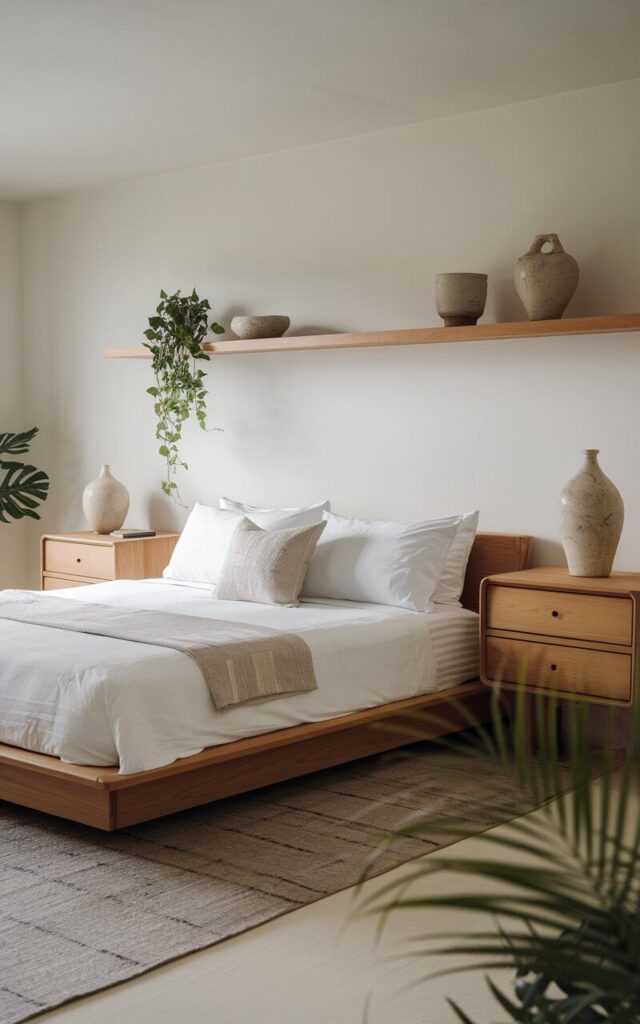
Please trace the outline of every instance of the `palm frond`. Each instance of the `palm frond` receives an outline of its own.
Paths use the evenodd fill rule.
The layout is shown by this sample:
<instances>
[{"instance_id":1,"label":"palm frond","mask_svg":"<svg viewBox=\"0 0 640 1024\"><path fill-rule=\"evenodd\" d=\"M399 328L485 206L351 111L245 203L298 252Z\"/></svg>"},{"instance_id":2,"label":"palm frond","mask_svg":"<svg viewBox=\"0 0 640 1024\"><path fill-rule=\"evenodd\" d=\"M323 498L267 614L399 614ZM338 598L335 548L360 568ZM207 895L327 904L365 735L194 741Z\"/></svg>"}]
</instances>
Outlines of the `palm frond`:
<instances>
[{"instance_id":1,"label":"palm frond","mask_svg":"<svg viewBox=\"0 0 640 1024\"><path fill-rule=\"evenodd\" d=\"M449 999L447 1001L450 1006L456 1014L461 1023L462 1024L475 1024L462 1010L453 1000Z\"/></svg>"},{"instance_id":2,"label":"palm frond","mask_svg":"<svg viewBox=\"0 0 640 1024\"><path fill-rule=\"evenodd\" d=\"M420 914L428 926L411 940L407 957L453 957L450 966L427 975L425 979L468 970L488 971L511 965L515 975L513 999L487 978L493 997L510 1020L536 1024L640 1023L640 823L632 816L634 795L640 785L640 703L634 710L632 736L614 786L615 759L611 716L606 725L603 751L596 757L588 742L588 705L550 694L527 700L524 684L516 692L512 717L505 723L503 695L496 686L492 698L493 734L485 732L471 757L492 763L497 792L519 791L522 808L541 806L538 815L514 820L498 831L476 837L488 847L486 856L462 857L455 852L432 854L399 882L389 882L361 901L361 912L377 916L382 923L397 909ZM472 932L430 932L430 914L441 910L472 911L494 926ZM409 823L383 839L387 847L396 839L416 837L443 825L442 816ZM441 883L419 892L417 886L442 872L466 878L465 891L443 891ZM556 711L563 705L567 739L566 750L559 743ZM462 1024L474 1024L465 1011L452 1000L448 1002ZM532 751L526 714L534 717L535 743ZM450 823L450 837L461 838L464 830ZM468 891L468 880L482 882L482 891ZM597 792L592 781L595 775L602 775ZM504 851L504 861L489 854Z\"/></svg>"}]
</instances>

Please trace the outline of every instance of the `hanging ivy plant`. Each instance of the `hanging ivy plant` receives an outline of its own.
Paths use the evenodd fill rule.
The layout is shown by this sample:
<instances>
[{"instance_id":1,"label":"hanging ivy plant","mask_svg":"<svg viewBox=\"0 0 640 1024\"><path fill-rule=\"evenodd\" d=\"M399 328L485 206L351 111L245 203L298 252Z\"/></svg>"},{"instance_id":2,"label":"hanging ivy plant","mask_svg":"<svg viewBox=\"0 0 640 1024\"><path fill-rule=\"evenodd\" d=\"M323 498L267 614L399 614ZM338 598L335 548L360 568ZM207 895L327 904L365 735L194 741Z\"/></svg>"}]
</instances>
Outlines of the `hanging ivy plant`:
<instances>
[{"instance_id":1,"label":"hanging ivy plant","mask_svg":"<svg viewBox=\"0 0 640 1024\"><path fill-rule=\"evenodd\" d=\"M224 333L224 327L217 323L208 323L210 304L206 298L201 300L195 290L189 295L182 296L179 290L170 296L162 289L155 315L149 318L149 327L144 333L148 340L145 344L152 354L152 366L157 384L146 390L154 399L154 407L157 418L156 437L161 443L158 450L166 463L165 479L160 484L165 494L181 501L175 477L179 468L187 470L188 466L181 457L178 446L182 439L182 425L193 413L201 429L206 429L206 405L207 391L204 383L205 371L197 366L198 361L209 359L209 355L201 350L209 329L216 334Z\"/></svg>"}]
</instances>

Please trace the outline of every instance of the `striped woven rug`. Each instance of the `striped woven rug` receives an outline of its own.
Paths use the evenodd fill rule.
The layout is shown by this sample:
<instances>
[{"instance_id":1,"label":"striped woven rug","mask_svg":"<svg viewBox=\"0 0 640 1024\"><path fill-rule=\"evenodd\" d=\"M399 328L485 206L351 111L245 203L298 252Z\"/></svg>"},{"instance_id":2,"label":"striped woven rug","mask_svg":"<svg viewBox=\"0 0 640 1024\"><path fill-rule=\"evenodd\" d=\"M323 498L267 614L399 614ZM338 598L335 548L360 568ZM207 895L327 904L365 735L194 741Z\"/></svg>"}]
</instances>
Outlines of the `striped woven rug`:
<instances>
[{"instance_id":1,"label":"striped woven rug","mask_svg":"<svg viewBox=\"0 0 640 1024\"><path fill-rule=\"evenodd\" d=\"M139 975L160 964L215 943L357 883L382 834L424 814L440 822L417 839L405 839L384 849L370 866L374 875L449 844L453 839L442 826L443 816L469 836L532 809L509 776L487 759L471 767L461 748L445 749L423 743L407 751L375 757L112 834L105 834L0 802L0 1024L14 1024L64 1002Z\"/></svg>"}]
</instances>

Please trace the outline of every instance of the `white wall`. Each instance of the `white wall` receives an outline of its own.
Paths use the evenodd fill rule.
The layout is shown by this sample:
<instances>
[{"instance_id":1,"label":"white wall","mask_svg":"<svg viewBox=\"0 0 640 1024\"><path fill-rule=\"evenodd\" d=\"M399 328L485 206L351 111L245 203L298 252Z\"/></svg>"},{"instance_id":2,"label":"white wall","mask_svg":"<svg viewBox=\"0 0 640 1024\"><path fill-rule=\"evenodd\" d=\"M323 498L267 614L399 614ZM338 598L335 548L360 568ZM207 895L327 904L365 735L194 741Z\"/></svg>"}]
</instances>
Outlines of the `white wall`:
<instances>
[{"instance_id":1,"label":"white wall","mask_svg":"<svg viewBox=\"0 0 640 1024\"><path fill-rule=\"evenodd\" d=\"M433 278L438 271L473 270L491 275L486 320L523 318L511 283L513 264L538 232L555 231L581 266L581 283L567 314L630 312L640 307L640 152L640 80L93 191L27 206L24 221L25 333L31 418L41 423L54 483L44 526L57 530L82 527L81 488L107 461L133 494L129 524L163 526L181 522L180 513L159 492L162 462L155 454L149 363L103 360L103 346L137 344L160 289L198 287L224 323L240 311L290 313L293 331L401 328L438 323L433 300ZM214 361L210 374L210 421L224 433L187 432L184 452L192 468L182 486L186 500L214 501L223 493L258 502L294 504L331 496L336 512L410 519L480 506L482 528L535 534L537 560L559 560L557 496L587 447L601 447L603 466L623 492L628 512L617 567L640 569L640 535L634 528L640 510L639 435L640 335L630 335L238 357Z\"/></svg>"},{"instance_id":2,"label":"white wall","mask_svg":"<svg viewBox=\"0 0 640 1024\"><path fill-rule=\"evenodd\" d=\"M0 433L21 431L29 426L25 418L25 404L21 312L20 221L20 208L16 203L0 202ZM23 521L8 524L0 523L0 587L24 585L27 547L27 530Z\"/></svg>"}]
</instances>

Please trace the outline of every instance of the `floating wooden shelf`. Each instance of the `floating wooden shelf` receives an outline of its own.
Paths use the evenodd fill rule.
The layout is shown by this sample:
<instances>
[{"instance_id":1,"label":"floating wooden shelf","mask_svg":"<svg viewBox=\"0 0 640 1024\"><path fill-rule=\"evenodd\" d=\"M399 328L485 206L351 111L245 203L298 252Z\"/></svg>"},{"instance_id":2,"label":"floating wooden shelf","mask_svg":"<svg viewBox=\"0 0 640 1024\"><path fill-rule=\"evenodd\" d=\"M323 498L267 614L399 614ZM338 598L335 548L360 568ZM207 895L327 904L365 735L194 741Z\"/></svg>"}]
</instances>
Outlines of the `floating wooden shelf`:
<instances>
[{"instance_id":1,"label":"floating wooden shelf","mask_svg":"<svg viewBox=\"0 0 640 1024\"><path fill-rule=\"evenodd\" d=\"M438 327L369 332L302 336L286 336L275 339L232 340L206 343L202 348L211 355L230 355L309 350L351 348L500 340L640 331L640 314L623 314L617 315L573 318L556 320L503 323L458 327ZM143 346L126 348L111 348L104 351L106 358L150 359L151 353Z\"/></svg>"}]
</instances>

